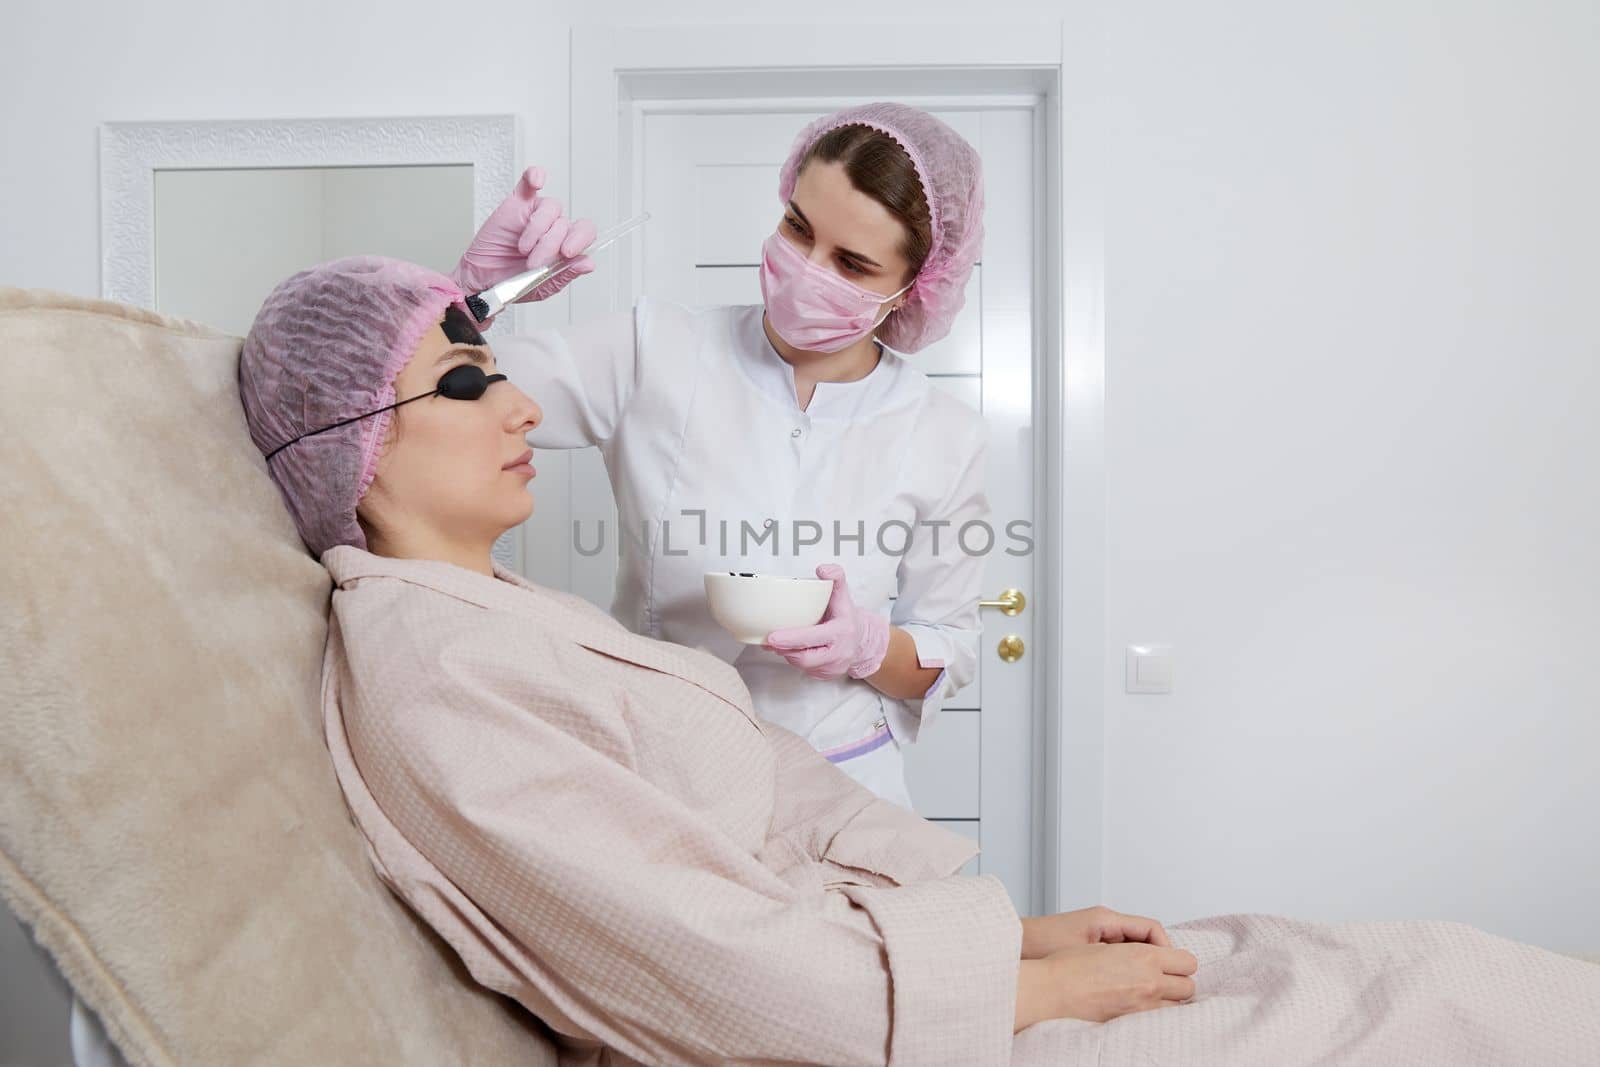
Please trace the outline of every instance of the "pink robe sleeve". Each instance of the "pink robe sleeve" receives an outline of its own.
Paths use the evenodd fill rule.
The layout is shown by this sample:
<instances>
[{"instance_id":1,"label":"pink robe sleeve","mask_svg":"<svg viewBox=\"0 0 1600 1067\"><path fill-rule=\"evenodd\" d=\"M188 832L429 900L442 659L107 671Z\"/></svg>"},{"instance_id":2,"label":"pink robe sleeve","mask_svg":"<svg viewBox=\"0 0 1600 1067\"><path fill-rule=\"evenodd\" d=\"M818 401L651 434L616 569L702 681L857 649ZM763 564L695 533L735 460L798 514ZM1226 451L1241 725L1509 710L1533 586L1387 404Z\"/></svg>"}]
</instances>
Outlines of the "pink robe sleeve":
<instances>
[{"instance_id":1,"label":"pink robe sleeve","mask_svg":"<svg viewBox=\"0 0 1600 1067\"><path fill-rule=\"evenodd\" d=\"M487 614L481 624L452 614L447 628L409 617L394 629L419 641L382 644L365 666L354 656L343 719L351 753L371 796L400 834L516 946L488 966L468 961L478 979L514 996L529 987L568 1019L630 1057L653 1063L780 1061L843 1064L906 1062L1005 1063L1009 1057L1021 928L1004 888L992 878L939 878L900 888L797 889L632 769L631 738L602 689L508 651L503 622ZM849 818L833 836L855 835ZM388 870L402 891L406 876Z\"/></svg>"}]
</instances>

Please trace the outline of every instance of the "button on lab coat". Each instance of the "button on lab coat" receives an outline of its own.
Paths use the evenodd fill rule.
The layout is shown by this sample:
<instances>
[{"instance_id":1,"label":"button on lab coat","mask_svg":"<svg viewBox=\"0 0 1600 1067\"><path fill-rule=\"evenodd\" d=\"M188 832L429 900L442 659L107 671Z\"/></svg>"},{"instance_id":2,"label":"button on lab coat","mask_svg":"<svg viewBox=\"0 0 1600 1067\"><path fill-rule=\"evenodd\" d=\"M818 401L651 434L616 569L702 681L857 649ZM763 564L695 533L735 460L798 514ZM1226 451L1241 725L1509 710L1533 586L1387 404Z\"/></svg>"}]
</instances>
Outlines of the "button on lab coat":
<instances>
[{"instance_id":1,"label":"button on lab coat","mask_svg":"<svg viewBox=\"0 0 1600 1067\"><path fill-rule=\"evenodd\" d=\"M870 374L852 383L819 383L805 411L797 403L792 372L764 335L761 306L695 308L645 299L635 309L570 329L494 340L499 369L543 407L544 421L528 438L535 448L600 447L611 482L621 529L605 529L605 551L621 550L612 615L636 633L705 649L738 669L761 716L801 736L878 794L908 805L898 744L915 740L947 699L973 679L977 658L984 530L988 507L982 485L987 427L976 412L939 390L906 359L886 349ZM737 643L710 617L702 577L709 570L811 577L823 561L842 565L856 605L883 614L911 636L921 665L942 670L925 695L907 702L886 697L861 679L813 679L771 652ZM848 759L885 724L894 741ZM581 540L591 550L600 532L587 526Z\"/></svg>"}]
</instances>

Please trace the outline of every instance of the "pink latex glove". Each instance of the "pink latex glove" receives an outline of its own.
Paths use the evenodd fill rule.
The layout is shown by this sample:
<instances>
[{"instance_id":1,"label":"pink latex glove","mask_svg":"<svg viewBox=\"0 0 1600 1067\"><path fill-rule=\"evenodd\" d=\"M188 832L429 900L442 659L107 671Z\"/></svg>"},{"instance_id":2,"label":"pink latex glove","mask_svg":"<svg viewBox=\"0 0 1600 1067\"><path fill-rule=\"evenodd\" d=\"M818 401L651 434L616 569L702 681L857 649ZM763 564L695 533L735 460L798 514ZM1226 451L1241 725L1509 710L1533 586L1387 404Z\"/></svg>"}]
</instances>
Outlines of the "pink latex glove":
<instances>
[{"instance_id":1,"label":"pink latex glove","mask_svg":"<svg viewBox=\"0 0 1600 1067\"><path fill-rule=\"evenodd\" d=\"M511 195L494 210L477 233L450 278L468 294L475 294L519 273L549 265L582 252L593 242L597 231L589 220L568 221L559 200L538 195L546 177L542 167L532 166L525 171ZM522 303L543 300L555 295L578 277L594 270L594 263L585 255L518 301Z\"/></svg>"},{"instance_id":2,"label":"pink latex glove","mask_svg":"<svg viewBox=\"0 0 1600 1067\"><path fill-rule=\"evenodd\" d=\"M843 568L835 564L821 564L816 569L817 577L833 581L833 590L822 620L817 625L773 631L767 635L765 647L783 656L785 660L814 678L832 680L847 675L860 679L876 673L887 654L890 638L889 621L877 613L856 607L850 595Z\"/></svg>"}]
</instances>

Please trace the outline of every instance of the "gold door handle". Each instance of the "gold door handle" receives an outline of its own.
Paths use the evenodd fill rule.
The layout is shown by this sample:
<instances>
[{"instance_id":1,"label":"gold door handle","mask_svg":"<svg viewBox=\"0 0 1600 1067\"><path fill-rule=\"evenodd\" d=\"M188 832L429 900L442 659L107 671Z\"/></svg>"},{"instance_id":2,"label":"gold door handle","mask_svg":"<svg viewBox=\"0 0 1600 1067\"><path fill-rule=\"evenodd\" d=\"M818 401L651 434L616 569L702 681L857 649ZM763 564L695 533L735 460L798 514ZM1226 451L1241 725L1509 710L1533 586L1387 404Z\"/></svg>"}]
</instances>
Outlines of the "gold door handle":
<instances>
[{"instance_id":1,"label":"gold door handle","mask_svg":"<svg viewBox=\"0 0 1600 1067\"><path fill-rule=\"evenodd\" d=\"M1010 663L1020 660L1025 652L1024 643L1021 637L1017 635L1007 635L1000 640L997 647L997 653L1003 661Z\"/></svg>"},{"instance_id":2,"label":"gold door handle","mask_svg":"<svg viewBox=\"0 0 1600 1067\"><path fill-rule=\"evenodd\" d=\"M980 600L977 605L981 608L997 608L1004 614L1008 616L1015 616L1021 613L1026 606L1026 599L1022 591L1012 588L1007 588L994 600Z\"/></svg>"}]
</instances>

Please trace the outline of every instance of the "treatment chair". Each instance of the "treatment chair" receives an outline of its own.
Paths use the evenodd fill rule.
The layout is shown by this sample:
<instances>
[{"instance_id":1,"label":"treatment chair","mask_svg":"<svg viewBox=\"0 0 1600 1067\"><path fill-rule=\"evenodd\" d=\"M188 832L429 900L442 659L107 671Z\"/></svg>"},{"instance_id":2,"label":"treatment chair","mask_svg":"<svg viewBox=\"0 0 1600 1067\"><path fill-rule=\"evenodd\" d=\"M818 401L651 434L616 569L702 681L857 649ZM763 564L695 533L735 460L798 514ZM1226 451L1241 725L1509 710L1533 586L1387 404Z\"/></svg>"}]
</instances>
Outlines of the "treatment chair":
<instances>
[{"instance_id":1,"label":"treatment chair","mask_svg":"<svg viewBox=\"0 0 1600 1067\"><path fill-rule=\"evenodd\" d=\"M241 341L198 324L116 304L41 292L0 290L0 713L0 894L133 1065L396 1064L553 1064L557 1055L548 1031L521 1007L474 984L451 950L378 881L363 838L349 818L324 743L318 687L332 582L304 547L247 431L234 380Z\"/></svg>"},{"instance_id":2,"label":"treatment chair","mask_svg":"<svg viewBox=\"0 0 1600 1067\"><path fill-rule=\"evenodd\" d=\"M512 1002L474 984L452 951L381 884L339 792L323 740L318 684L332 583L305 549L246 429L234 379L241 341L201 325L130 307L45 292L0 288L0 590L0 709L0 893L131 1064L554 1064L555 1049L541 1023Z\"/></svg>"}]
</instances>

